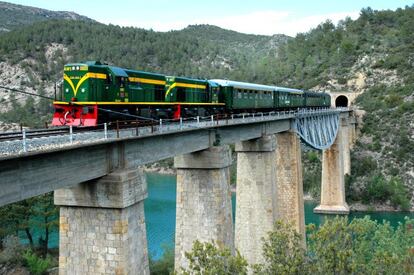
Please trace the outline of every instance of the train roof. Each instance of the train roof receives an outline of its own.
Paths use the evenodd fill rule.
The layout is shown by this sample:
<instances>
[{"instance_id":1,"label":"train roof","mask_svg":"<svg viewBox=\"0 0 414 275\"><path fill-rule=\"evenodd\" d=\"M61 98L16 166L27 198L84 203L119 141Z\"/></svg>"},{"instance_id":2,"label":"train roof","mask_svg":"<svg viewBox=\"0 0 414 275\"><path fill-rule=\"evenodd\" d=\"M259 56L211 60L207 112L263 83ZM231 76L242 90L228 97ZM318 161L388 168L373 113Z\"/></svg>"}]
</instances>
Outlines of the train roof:
<instances>
[{"instance_id":1,"label":"train roof","mask_svg":"<svg viewBox=\"0 0 414 275\"><path fill-rule=\"evenodd\" d=\"M125 71L128 75L129 76L136 76L149 77L157 79L165 79L165 75L160 74L156 73L141 71L135 70L125 69Z\"/></svg>"},{"instance_id":2,"label":"train roof","mask_svg":"<svg viewBox=\"0 0 414 275\"><path fill-rule=\"evenodd\" d=\"M207 84L207 80L201 79L196 79L184 77L174 76L167 76L166 78L170 81L178 82L189 83L195 83L202 84L206 85Z\"/></svg>"},{"instance_id":3,"label":"train roof","mask_svg":"<svg viewBox=\"0 0 414 275\"><path fill-rule=\"evenodd\" d=\"M314 95L329 95L324 91L314 91L308 90L304 92L307 94Z\"/></svg>"},{"instance_id":4,"label":"train roof","mask_svg":"<svg viewBox=\"0 0 414 275\"><path fill-rule=\"evenodd\" d=\"M242 89L254 90L267 91L278 91L294 93L302 94L304 93L302 90L289 88L259 84L243 82L227 80L219 79L211 79L210 82L213 82L218 84L222 86L227 86Z\"/></svg>"}]
</instances>

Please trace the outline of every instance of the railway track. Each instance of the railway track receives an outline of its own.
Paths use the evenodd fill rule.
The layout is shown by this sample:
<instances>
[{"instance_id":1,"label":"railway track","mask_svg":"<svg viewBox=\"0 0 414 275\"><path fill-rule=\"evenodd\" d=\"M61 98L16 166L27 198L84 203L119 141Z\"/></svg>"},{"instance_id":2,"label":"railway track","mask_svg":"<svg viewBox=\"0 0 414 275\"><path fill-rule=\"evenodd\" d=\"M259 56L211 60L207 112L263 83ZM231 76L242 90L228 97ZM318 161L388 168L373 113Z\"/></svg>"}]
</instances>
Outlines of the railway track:
<instances>
[{"instance_id":1,"label":"railway track","mask_svg":"<svg viewBox=\"0 0 414 275\"><path fill-rule=\"evenodd\" d=\"M22 140L24 135L26 139L38 138L45 137L61 135L70 134L70 127L53 127L55 128L32 129L24 131L19 131L0 133L0 142L5 141ZM154 123L149 123L145 121L127 121L111 122L107 123L107 130L117 130L129 128L136 128L154 125ZM99 127L72 127L72 133L90 132L103 130L103 124Z\"/></svg>"},{"instance_id":2,"label":"railway track","mask_svg":"<svg viewBox=\"0 0 414 275\"><path fill-rule=\"evenodd\" d=\"M60 135L69 133L69 128L53 128L49 129L40 129L26 130L24 134L23 131L8 132L4 133L0 133L0 141L16 140L23 139L23 135L25 135L27 139L28 138L35 138L48 136L55 135Z\"/></svg>"}]
</instances>

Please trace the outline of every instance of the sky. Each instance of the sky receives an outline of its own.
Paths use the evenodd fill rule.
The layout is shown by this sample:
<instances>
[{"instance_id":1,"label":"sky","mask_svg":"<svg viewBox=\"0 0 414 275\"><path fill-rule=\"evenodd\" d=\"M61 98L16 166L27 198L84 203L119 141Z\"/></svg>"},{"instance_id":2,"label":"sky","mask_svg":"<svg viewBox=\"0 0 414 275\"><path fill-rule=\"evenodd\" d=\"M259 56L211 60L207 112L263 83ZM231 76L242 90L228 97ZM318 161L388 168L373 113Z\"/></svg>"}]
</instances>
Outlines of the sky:
<instances>
[{"instance_id":1,"label":"sky","mask_svg":"<svg viewBox=\"0 0 414 275\"><path fill-rule=\"evenodd\" d=\"M315 27L320 23L329 19L336 24L340 20L348 16L354 19L358 18L361 9L367 7L377 10L403 8L407 5L412 6L414 1L398 0L252 0L208 0L203 1L191 0L119 0L113 1L89 0L5 0L9 2L52 10L72 11L103 23L125 26L130 26L161 31L178 30L194 24L209 24L244 33L259 34L265 35L282 34L293 36L300 32L306 32Z\"/></svg>"}]
</instances>

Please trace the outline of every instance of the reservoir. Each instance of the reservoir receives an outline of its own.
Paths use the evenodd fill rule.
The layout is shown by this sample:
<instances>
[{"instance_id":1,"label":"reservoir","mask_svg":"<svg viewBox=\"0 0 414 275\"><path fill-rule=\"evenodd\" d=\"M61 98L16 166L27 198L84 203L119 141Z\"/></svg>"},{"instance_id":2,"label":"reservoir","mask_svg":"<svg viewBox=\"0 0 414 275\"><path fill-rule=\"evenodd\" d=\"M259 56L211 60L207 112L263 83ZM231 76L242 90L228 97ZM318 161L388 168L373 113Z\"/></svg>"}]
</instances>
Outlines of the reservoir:
<instances>
[{"instance_id":1,"label":"reservoir","mask_svg":"<svg viewBox=\"0 0 414 275\"><path fill-rule=\"evenodd\" d=\"M154 259L159 259L162 255L164 247L173 247L175 230L175 225L176 179L175 175L147 174L148 190L148 197L145 201L145 210L147 234L149 255ZM414 219L414 213L404 212L351 212L348 219L358 218L362 218L367 215L380 222L384 220L390 222L390 225L397 226L399 222L403 222L405 215ZM305 224L313 223L319 225L331 216L313 213L313 208L317 206L315 202L305 201ZM233 194L233 212L235 208L235 194Z\"/></svg>"}]
</instances>

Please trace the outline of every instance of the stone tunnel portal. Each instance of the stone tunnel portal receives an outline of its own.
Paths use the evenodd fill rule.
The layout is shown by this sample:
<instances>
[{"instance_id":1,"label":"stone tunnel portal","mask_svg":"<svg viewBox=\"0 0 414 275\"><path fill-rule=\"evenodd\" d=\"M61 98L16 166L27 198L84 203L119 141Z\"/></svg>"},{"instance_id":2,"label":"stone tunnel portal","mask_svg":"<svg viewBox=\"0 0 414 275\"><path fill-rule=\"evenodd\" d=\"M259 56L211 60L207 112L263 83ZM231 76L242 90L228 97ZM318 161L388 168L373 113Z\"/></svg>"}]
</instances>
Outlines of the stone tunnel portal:
<instances>
[{"instance_id":1,"label":"stone tunnel portal","mask_svg":"<svg viewBox=\"0 0 414 275\"><path fill-rule=\"evenodd\" d=\"M338 96L335 100L335 107L348 107L349 101L348 103L348 98L346 96L342 95Z\"/></svg>"}]
</instances>

